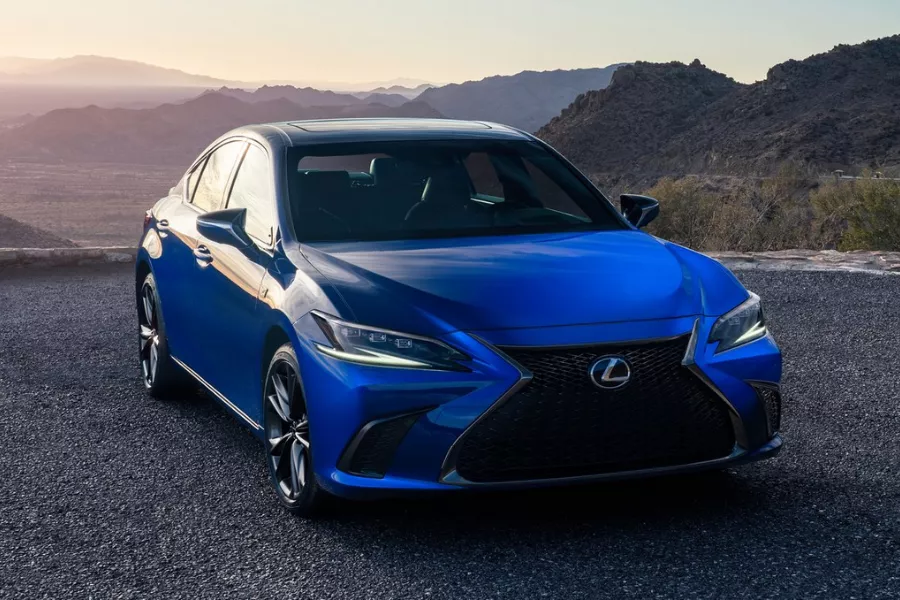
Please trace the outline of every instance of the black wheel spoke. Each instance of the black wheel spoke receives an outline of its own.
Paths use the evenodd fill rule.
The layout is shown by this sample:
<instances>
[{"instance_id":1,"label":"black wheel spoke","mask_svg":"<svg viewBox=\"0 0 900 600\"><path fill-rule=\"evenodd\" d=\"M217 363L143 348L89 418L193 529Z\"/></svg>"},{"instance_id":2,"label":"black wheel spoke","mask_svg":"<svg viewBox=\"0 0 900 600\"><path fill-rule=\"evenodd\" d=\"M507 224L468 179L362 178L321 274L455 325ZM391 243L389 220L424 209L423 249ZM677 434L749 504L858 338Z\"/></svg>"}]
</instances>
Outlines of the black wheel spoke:
<instances>
[{"instance_id":1,"label":"black wheel spoke","mask_svg":"<svg viewBox=\"0 0 900 600\"><path fill-rule=\"evenodd\" d=\"M152 290L149 286L144 288L143 301L144 313L148 325L153 326L154 324L154 311L152 295Z\"/></svg>"},{"instance_id":2,"label":"black wheel spoke","mask_svg":"<svg viewBox=\"0 0 900 600\"><path fill-rule=\"evenodd\" d=\"M272 381L275 393L275 400L278 405L278 412L283 421L291 423L291 399L284 378L278 374L272 375Z\"/></svg>"},{"instance_id":3,"label":"black wheel spoke","mask_svg":"<svg viewBox=\"0 0 900 600\"><path fill-rule=\"evenodd\" d=\"M265 426L270 467L275 484L284 501L291 503L301 500L308 480L308 471L311 466L310 460L309 423L299 377L294 366L287 361L281 360L274 364L267 379L265 394Z\"/></svg>"},{"instance_id":4,"label":"black wheel spoke","mask_svg":"<svg viewBox=\"0 0 900 600\"><path fill-rule=\"evenodd\" d=\"M269 439L270 449L270 454L278 456L282 455L288 442L292 440L294 435L291 431L281 436Z\"/></svg>"},{"instance_id":5,"label":"black wheel spoke","mask_svg":"<svg viewBox=\"0 0 900 600\"><path fill-rule=\"evenodd\" d=\"M291 487L293 495L298 495L305 484L305 477L304 473L305 465L305 458L306 448L301 444L295 443L290 446L291 456L290 455L291 472Z\"/></svg>"},{"instance_id":6,"label":"black wheel spoke","mask_svg":"<svg viewBox=\"0 0 900 600\"><path fill-rule=\"evenodd\" d=\"M156 378L160 358L159 351L160 340L157 325L158 320L156 297L154 290L151 285L145 284L141 291L139 309L139 354L145 383L148 387L152 387Z\"/></svg>"},{"instance_id":7,"label":"black wheel spoke","mask_svg":"<svg viewBox=\"0 0 900 600\"><path fill-rule=\"evenodd\" d=\"M150 348L149 353L149 361L150 373L151 377L155 377L155 374L157 370L158 362L158 348L157 344L153 343Z\"/></svg>"},{"instance_id":8,"label":"black wheel spoke","mask_svg":"<svg viewBox=\"0 0 900 600\"><path fill-rule=\"evenodd\" d=\"M269 404L273 409L278 417L284 424L290 424L290 419L281 402L278 397L277 392L268 395L267 397Z\"/></svg>"}]
</instances>

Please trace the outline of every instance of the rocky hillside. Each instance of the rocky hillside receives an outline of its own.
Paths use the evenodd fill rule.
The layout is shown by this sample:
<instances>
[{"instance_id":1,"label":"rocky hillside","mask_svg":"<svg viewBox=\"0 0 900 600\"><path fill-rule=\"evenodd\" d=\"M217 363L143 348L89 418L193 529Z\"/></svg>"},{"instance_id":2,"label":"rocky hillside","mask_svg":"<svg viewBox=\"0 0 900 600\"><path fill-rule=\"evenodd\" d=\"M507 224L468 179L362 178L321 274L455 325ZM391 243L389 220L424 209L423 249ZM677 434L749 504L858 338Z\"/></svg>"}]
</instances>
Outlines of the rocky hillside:
<instances>
[{"instance_id":1,"label":"rocky hillside","mask_svg":"<svg viewBox=\"0 0 900 600\"><path fill-rule=\"evenodd\" d=\"M619 65L613 65L605 68L593 69L561 70L542 72L527 71L511 76L496 76L477 81L449 85L424 91L417 99L427 103L449 118L493 121L510 125L531 132L535 131L571 103L578 95L588 91L605 88Z\"/></svg>"},{"instance_id":2,"label":"rocky hillside","mask_svg":"<svg viewBox=\"0 0 900 600\"><path fill-rule=\"evenodd\" d=\"M743 86L695 61L692 65L639 63L618 69L607 89L582 95L565 111L539 131L539 135L576 161L586 171L602 179L682 173L770 173L786 162L808 164L819 169L878 167L900 164L900 35L853 46L839 46L829 52L800 61L789 61L772 68L764 81Z\"/></svg>"},{"instance_id":3,"label":"rocky hillside","mask_svg":"<svg viewBox=\"0 0 900 600\"><path fill-rule=\"evenodd\" d=\"M157 165L178 165L187 163L217 137L231 129L247 124L309 119L349 117L442 117L431 106L414 101L395 108L377 104L361 104L349 106L321 106L305 107L284 99L255 102L245 102L231 96L209 93L182 104L168 104L150 109L106 109L93 106L81 109L64 109L53 111L17 128L0 132L0 159L21 159L44 162L152 164Z\"/></svg>"}]
</instances>

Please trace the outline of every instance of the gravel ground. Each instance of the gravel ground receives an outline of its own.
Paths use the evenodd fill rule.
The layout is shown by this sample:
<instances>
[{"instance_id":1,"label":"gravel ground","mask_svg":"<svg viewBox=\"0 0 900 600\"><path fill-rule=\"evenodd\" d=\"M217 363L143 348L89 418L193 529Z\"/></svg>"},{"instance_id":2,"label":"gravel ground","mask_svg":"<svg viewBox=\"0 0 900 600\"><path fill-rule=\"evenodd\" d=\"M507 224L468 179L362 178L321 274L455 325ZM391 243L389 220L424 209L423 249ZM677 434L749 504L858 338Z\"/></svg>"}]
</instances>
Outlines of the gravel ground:
<instances>
[{"instance_id":1,"label":"gravel ground","mask_svg":"<svg viewBox=\"0 0 900 600\"><path fill-rule=\"evenodd\" d=\"M262 445L203 394L156 403L143 396L136 363L130 270L119 266L88 270L0 273L0 597L6 598L569 598L900 598L900 371L898 338L900 278L844 273L746 272L741 278L765 298L771 324L786 354L785 451L776 459L724 473L527 494L502 494L345 505L330 519L310 523L287 515L276 504L266 476Z\"/></svg>"}]
</instances>

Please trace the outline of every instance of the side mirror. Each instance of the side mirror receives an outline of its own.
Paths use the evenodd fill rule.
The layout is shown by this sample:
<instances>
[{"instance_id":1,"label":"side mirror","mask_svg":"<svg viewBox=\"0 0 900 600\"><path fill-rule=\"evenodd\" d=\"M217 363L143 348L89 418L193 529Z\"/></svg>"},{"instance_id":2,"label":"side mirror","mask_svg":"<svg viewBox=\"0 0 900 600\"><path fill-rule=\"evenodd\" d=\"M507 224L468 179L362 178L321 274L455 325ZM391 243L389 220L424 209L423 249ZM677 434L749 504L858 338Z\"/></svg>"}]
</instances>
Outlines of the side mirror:
<instances>
[{"instance_id":1,"label":"side mirror","mask_svg":"<svg viewBox=\"0 0 900 600\"><path fill-rule=\"evenodd\" d=\"M242 248L250 247L252 242L245 229L246 208L233 208L209 212L197 217L197 230L201 235L214 242Z\"/></svg>"},{"instance_id":2,"label":"side mirror","mask_svg":"<svg viewBox=\"0 0 900 600\"><path fill-rule=\"evenodd\" d=\"M660 213L659 203L656 199L646 196L630 194L624 194L620 196L620 201L623 215L631 224L640 229L644 227L654 220Z\"/></svg>"}]
</instances>

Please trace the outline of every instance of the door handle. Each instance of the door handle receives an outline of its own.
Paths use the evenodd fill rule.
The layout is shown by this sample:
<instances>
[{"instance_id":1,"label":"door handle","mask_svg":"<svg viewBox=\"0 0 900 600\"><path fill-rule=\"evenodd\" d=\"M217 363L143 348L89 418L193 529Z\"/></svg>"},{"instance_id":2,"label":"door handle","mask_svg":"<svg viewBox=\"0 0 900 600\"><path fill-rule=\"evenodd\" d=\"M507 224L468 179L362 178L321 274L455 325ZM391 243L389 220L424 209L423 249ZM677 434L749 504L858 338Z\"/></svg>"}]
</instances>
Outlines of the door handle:
<instances>
[{"instance_id":1,"label":"door handle","mask_svg":"<svg viewBox=\"0 0 900 600\"><path fill-rule=\"evenodd\" d=\"M160 233L160 237L166 237L169 230L170 229L168 220L164 219L157 222L157 229Z\"/></svg>"},{"instance_id":2,"label":"door handle","mask_svg":"<svg viewBox=\"0 0 900 600\"><path fill-rule=\"evenodd\" d=\"M197 262L200 267L205 267L209 265L213 260L213 259L209 250L205 245L200 245L192 252Z\"/></svg>"}]
</instances>

